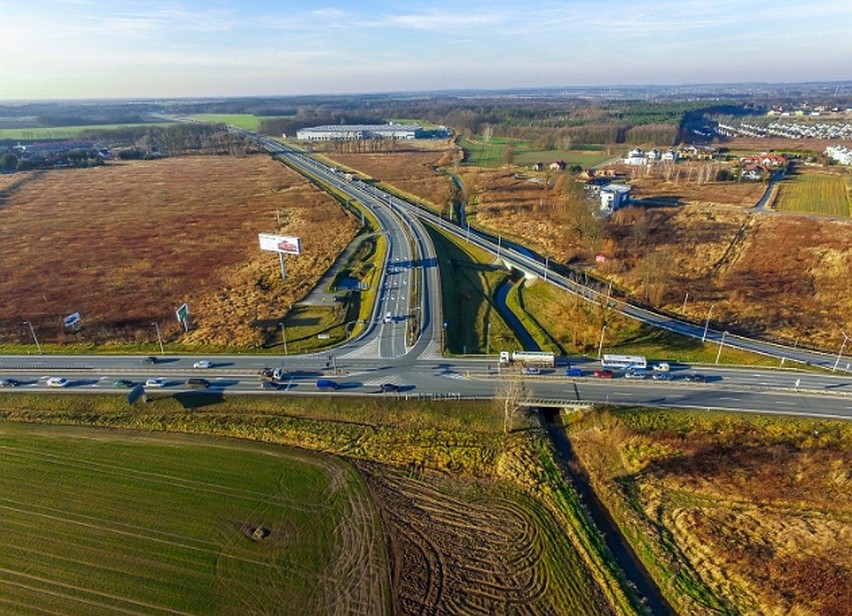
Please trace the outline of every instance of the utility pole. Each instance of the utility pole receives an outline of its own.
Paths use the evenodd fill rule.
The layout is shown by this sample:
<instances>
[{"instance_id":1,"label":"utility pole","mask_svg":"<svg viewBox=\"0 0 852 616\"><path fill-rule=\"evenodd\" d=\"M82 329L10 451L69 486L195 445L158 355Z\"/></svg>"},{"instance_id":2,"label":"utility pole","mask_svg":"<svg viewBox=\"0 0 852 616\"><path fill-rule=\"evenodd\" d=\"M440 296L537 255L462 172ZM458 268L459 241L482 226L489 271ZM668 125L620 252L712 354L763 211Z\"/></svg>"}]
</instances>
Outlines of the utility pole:
<instances>
[{"instance_id":1,"label":"utility pole","mask_svg":"<svg viewBox=\"0 0 852 616\"><path fill-rule=\"evenodd\" d=\"M599 343L598 356L599 360L602 356L602 348L604 340L604 336L606 328L606 327L605 323L602 327L600 339Z\"/></svg>"},{"instance_id":2,"label":"utility pole","mask_svg":"<svg viewBox=\"0 0 852 616\"><path fill-rule=\"evenodd\" d=\"M490 334L491 328L490 319L487 324L486 349L486 355L490 354Z\"/></svg>"},{"instance_id":3,"label":"utility pole","mask_svg":"<svg viewBox=\"0 0 852 616\"><path fill-rule=\"evenodd\" d=\"M850 338L845 332L841 331L841 334L845 337L842 343L832 370L832 372L836 372L839 363L845 346L847 342Z\"/></svg>"},{"instance_id":4,"label":"utility pole","mask_svg":"<svg viewBox=\"0 0 852 616\"><path fill-rule=\"evenodd\" d=\"M687 304L688 296L689 296L688 292L686 292L685 297L682 308L682 314L686 315L685 314Z\"/></svg>"},{"instance_id":5,"label":"utility pole","mask_svg":"<svg viewBox=\"0 0 852 616\"><path fill-rule=\"evenodd\" d=\"M27 320L22 323L28 325L31 332L33 338L37 347L38 354L42 354L42 349L31 322Z\"/></svg>"},{"instance_id":6,"label":"utility pole","mask_svg":"<svg viewBox=\"0 0 852 616\"><path fill-rule=\"evenodd\" d=\"M164 355L164 347L160 329L157 322L153 322L151 323L155 328L161 353L161 355Z\"/></svg>"},{"instance_id":7,"label":"utility pole","mask_svg":"<svg viewBox=\"0 0 852 616\"><path fill-rule=\"evenodd\" d=\"M729 333L726 331L724 331L720 340L719 347L717 353L716 359L715 360L715 364L719 363L721 353L724 342L725 336Z\"/></svg>"},{"instance_id":8,"label":"utility pole","mask_svg":"<svg viewBox=\"0 0 852 616\"><path fill-rule=\"evenodd\" d=\"M707 314L704 331L702 337L702 341L703 343L706 339L707 334L709 325L710 316L714 307L714 304L711 304Z\"/></svg>"}]
</instances>

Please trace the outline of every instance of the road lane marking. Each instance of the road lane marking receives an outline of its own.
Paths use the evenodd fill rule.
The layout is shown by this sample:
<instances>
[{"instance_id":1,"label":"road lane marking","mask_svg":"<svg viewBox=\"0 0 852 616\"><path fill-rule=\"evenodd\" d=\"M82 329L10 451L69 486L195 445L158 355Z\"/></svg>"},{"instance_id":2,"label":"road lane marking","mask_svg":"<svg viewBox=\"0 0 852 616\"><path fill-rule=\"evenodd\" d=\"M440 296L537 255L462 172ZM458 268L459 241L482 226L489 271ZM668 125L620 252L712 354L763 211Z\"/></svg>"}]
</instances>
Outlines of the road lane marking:
<instances>
[{"instance_id":1,"label":"road lane marking","mask_svg":"<svg viewBox=\"0 0 852 616\"><path fill-rule=\"evenodd\" d=\"M740 398L730 397L719 397L720 401L721 400L740 401Z\"/></svg>"}]
</instances>

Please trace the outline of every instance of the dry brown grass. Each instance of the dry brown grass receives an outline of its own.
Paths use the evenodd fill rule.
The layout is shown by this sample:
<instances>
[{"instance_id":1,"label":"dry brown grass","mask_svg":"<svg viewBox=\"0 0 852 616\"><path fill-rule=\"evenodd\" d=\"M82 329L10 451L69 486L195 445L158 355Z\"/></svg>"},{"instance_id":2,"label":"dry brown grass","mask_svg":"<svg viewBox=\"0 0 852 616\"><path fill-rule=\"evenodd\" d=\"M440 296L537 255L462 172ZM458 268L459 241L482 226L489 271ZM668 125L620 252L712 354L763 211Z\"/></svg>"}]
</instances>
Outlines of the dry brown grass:
<instances>
[{"instance_id":1,"label":"dry brown grass","mask_svg":"<svg viewBox=\"0 0 852 616\"><path fill-rule=\"evenodd\" d=\"M451 181L448 177L434 171L433 166L443 157L443 151L407 151L397 152L352 154L334 153L326 154L329 158L349 167L359 170L379 180L441 207L446 207L452 196L452 188Z\"/></svg>"},{"instance_id":2,"label":"dry brown grass","mask_svg":"<svg viewBox=\"0 0 852 616\"><path fill-rule=\"evenodd\" d=\"M776 614L849 614L848 598L852 592L852 570L847 559L852 547L852 455L848 446L852 434L845 425L826 427L813 422L796 425L786 419L764 420L761 425L746 419L716 418L705 419L684 413L669 422L639 417L642 410L616 416L587 417L572 429L572 443L608 506L651 547L656 565L685 572L742 612ZM676 598L675 604L687 611L696 609L695 596ZM674 586L666 586L670 593L678 593ZM677 422L690 422L688 429Z\"/></svg>"},{"instance_id":3,"label":"dry brown grass","mask_svg":"<svg viewBox=\"0 0 852 616\"><path fill-rule=\"evenodd\" d=\"M15 342L26 340L20 321L31 320L43 342L72 340L72 335L62 331L61 318L74 311L82 312L84 327L73 340L96 343L150 341L155 336L151 323L158 320L165 337L183 342L238 346L259 344L265 327L280 318L292 303L305 294L355 234L356 225L333 200L310 186L299 176L265 156L247 157L185 157L146 162L122 163L86 170L58 170L45 173L14 191L0 213L0 298L0 339ZM274 231L303 237L303 256L288 258L288 281L280 281L277 254L259 252L256 233ZM189 303L193 330L183 337L173 311L183 302ZM278 229L275 209L283 210L286 220Z\"/></svg>"}]
</instances>

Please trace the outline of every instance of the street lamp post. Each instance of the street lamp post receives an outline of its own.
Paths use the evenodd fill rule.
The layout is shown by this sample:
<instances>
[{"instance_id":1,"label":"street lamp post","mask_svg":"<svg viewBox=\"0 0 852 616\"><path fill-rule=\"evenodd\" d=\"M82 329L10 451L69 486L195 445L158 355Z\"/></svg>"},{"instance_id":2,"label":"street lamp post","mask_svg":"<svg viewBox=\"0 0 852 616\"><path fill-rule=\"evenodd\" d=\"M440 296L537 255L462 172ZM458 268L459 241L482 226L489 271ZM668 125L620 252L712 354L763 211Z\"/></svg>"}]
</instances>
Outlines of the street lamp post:
<instances>
[{"instance_id":1,"label":"street lamp post","mask_svg":"<svg viewBox=\"0 0 852 616\"><path fill-rule=\"evenodd\" d=\"M491 327L490 320L487 324L487 329L486 327L487 332L486 339L486 355L490 355L490 335Z\"/></svg>"},{"instance_id":2,"label":"street lamp post","mask_svg":"<svg viewBox=\"0 0 852 616\"><path fill-rule=\"evenodd\" d=\"M706 319L704 331L702 337L702 341L703 343L706 339L707 333L708 332L709 322L712 311L714 307L714 304L711 304L708 310L707 316Z\"/></svg>"},{"instance_id":3,"label":"street lamp post","mask_svg":"<svg viewBox=\"0 0 852 616\"><path fill-rule=\"evenodd\" d=\"M603 325L602 327L600 339L599 343L598 356L599 360L602 356L602 348L604 340L604 336L606 328L606 325Z\"/></svg>"},{"instance_id":4,"label":"street lamp post","mask_svg":"<svg viewBox=\"0 0 852 616\"><path fill-rule=\"evenodd\" d=\"M38 354L42 354L42 349L31 322L27 320L22 323L28 325L35 343L37 347Z\"/></svg>"},{"instance_id":5,"label":"street lamp post","mask_svg":"<svg viewBox=\"0 0 852 616\"><path fill-rule=\"evenodd\" d=\"M844 349L847 342L850 338L845 332L841 331L841 333L844 337L844 339L839 350L836 360L832 369L832 372L836 372L839 363Z\"/></svg>"},{"instance_id":6,"label":"street lamp post","mask_svg":"<svg viewBox=\"0 0 852 616\"><path fill-rule=\"evenodd\" d=\"M719 346L716 357L715 364L718 364L720 359L722 348L724 344L725 336L729 333L726 331L724 331L720 340Z\"/></svg>"},{"instance_id":7,"label":"street lamp post","mask_svg":"<svg viewBox=\"0 0 852 616\"><path fill-rule=\"evenodd\" d=\"M153 325L155 328L160 349L161 353L161 355L164 355L164 347L160 329L157 322L152 322L151 325Z\"/></svg>"},{"instance_id":8,"label":"street lamp post","mask_svg":"<svg viewBox=\"0 0 852 616\"><path fill-rule=\"evenodd\" d=\"M280 324L282 332L282 339L284 350L284 355L288 355L287 343L286 334L286 330L285 323L282 321Z\"/></svg>"},{"instance_id":9,"label":"street lamp post","mask_svg":"<svg viewBox=\"0 0 852 616\"><path fill-rule=\"evenodd\" d=\"M682 308L682 314L685 314L687 304L688 296L689 296L688 292L686 292Z\"/></svg>"}]
</instances>

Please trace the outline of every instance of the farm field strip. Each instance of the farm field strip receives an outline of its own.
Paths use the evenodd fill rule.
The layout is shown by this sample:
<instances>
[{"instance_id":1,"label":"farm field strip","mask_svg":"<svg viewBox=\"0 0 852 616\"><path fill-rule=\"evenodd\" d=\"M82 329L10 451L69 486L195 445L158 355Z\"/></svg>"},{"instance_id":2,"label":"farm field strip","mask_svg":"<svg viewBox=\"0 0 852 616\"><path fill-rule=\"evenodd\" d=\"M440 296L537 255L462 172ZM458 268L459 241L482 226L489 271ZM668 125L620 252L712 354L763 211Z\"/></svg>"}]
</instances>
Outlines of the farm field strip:
<instances>
[{"instance_id":1,"label":"farm field strip","mask_svg":"<svg viewBox=\"0 0 852 616\"><path fill-rule=\"evenodd\" d=\"M232 499L243 499L255 502L259 497L272 504L298 508L302 505L281 495L272 495L223 485L207 481L183 478L173 474L158 473L140 470L121 465L100 463L80 458L46 453L0 445L0 450L7 456L31 461L38 459L45 463L55 464L76 471L83 470L87 473L98 472L115 478L132 476L154 484L176 485L219 496L226 496Z\"/></svg>"},{"instance_id":2,"label":"farm field strip","mask_svg":"<svg viewBox=\"0 0 852 616\"><path fill-rule=\"evenodd\" d=\"M190 439L122 439L95 431L68 430L74 435L64 439L44 437L37 428L0 425L0 594L11 605L43 607L45 594L52 594L61 613L205 613L221 611L245 613L275 611L282 601L292 602L297 613L338 612L372 614L382 611L386 581L374 508L357 473L335 459L266 447L198 445ZM95 439L78 438L80 434L96 435ZM160 465L164 473L152 472Z\"/></svg>"},{"instance_id":3,"label":"farm field strip","mask_svg":"<svg viewBox=\"0 0 852 616\"><path fill-rule=\"evenodd\" d=\"M807 172L787 177L779 185L779 191L774 204L775 208L782 211L817 214L844 217L852 216L852 201L849 196L852 191L852 176L847 175Z\"/></svg>"}]
</instances>

